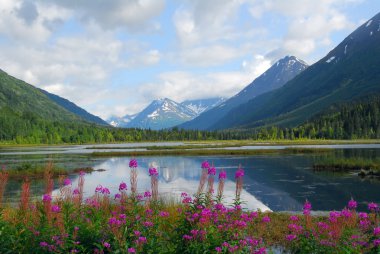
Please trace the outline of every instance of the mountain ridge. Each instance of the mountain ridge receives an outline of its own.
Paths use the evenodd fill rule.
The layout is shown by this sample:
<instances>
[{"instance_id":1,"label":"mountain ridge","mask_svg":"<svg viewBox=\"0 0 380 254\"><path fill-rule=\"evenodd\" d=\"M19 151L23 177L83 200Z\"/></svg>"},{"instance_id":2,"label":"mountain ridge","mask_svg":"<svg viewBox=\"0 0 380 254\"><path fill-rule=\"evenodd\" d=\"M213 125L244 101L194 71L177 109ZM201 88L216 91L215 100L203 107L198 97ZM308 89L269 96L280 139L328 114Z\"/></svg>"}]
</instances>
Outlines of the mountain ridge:
<instances>
[{"instance_id":1,"label":"mountain ridge","mask_svg":"<svg viewBox=\"0 0 380 254\"><path fill-rule=\"evenodd\" d=\"M106 120L108 123L115 127L131 128L135 128L137 127L147 129L151 128L155 129L159 128L169 128L173 127L178 124L182 123L188 120L192 119L202 113L218 105L223 102L226 98L218 97L213 98L188 100L179 103L167 98L165 98L154 100L146 107L138 113L133 115L126 115L122 117L112 116ZM158 119L155 124L154 121L156 119L149 120L149 118L159 117L159 112L154 113L154 111L158 111L163 101L166 101L171 104L178 109L176 109L177 116L172 114L160 115L160 123L158 123ZM164 122L166 118L167 123ZM164 110L161 110L161 114Z\"/></svg>"},{"instance_id":2,"label":"mountain ridge","mask_svg":"<svg viewBox=\"0 0 380 254\"><path fill-rule=\"evenodd\" d=\"M181 128L190 129L209 130L217 122L225 116L231 110L255 97L272 90L280 87L306 69L309 66L303 61L294 56L285 56L285 57L277 61L267 70L249 84L241 91L218 106L200 115L194 119L178 126Z\"/></svg>"},{"instance_id":3,"label":"mountain ridge","mask_svg":"<svg viewBox=\"0 0 380 254\"><path fill-rule=\"evenodd\" d=\"M380 31L379 27L380 21L380 12L371 19L360 26L348 36L325 56L280 88L257 97L242 105L236 108L218 122L211 127L215 129L238 128L252 128L261 126L280 125L278 126L291 127L300 124L330 105L334 103L346 102L354 98L380 92L380 75L377 68L380 64Z\"/></svg>"}]
</instances>

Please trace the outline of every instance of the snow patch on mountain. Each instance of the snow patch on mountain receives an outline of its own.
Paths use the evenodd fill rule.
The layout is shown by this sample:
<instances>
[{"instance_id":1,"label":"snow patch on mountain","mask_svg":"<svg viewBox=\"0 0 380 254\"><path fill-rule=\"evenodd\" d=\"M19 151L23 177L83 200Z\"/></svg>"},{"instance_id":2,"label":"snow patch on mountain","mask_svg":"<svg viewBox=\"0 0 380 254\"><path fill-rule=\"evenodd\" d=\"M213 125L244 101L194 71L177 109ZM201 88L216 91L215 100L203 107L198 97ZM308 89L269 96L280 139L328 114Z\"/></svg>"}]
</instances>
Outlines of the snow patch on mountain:
<instances>
[{"instance_id":1,"label":"snow patch on mountain","mask_svg":"<svg viewBox=\"0 0 380 254\"><path fill-rule=\"evenodd\" d=\"M191 110L197 114L195 115L199 115L219 105L226 100L226 98L216 97L218 98L213 98L194 100L188 100L181 103L181 104L185 106Z\"/></svg>"},{"instance_id":2,"label":"snow patch on mountain","mask_svg":"<svg viewBox=\"0 0 380 254\"><path fill-rule=\"evenodd\" d=\"M330 57L327 61L326 59L326 63L328 63L332 62L335 58L335 56Z\"/></svg>"}]
</instances>

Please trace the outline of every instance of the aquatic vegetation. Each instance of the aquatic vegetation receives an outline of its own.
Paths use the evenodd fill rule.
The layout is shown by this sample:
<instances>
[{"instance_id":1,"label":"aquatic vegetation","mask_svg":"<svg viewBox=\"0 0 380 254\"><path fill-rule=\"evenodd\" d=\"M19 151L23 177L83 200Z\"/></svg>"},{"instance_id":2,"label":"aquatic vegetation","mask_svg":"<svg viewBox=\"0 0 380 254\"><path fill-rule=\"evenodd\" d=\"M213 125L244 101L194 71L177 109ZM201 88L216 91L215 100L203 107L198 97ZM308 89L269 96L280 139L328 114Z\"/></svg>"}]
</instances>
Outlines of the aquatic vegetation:
<instances>
[{"instance_id":1,"label":"aquatic vegetation","mask_svg":"<svg viewBox=\"0 0 380 254\"><path fill-rule=\"evenodd\" d=\"M269 253L273 251L291 253L380 253L380 242L379 205L372 202L368 204L368 211L356 211L358 202L353 199L349 200L346 207L340 211L332 211L325 215L313 215L312 204L306 200L302 211L293 214L256 211L246 210L240 197L243 188L244 170L239 166L235 173L236 187L234 204L223 204L223 195L226 176L226 171L222 169L216 178L217 169L205 160L200 167L202 171L199 186L194 195L187 193L180 193L179 202L171 202L158 194L160 171L153 166L148 169L152 188L139 194L137 187L139 169L137 160L133 159L129 164L131 177L130 186L121 179L115 195L111 196L110 186L97 185L92 196L83 201L84 172L80 172L76 187L68 178L60 178L59 196L53 195L52 174L48 166L44 175L45 183L45 192L38 201L31 201L30 184L28 180L23 182L19 206L12 206L5 204L0 210L0 253L36 253L260 253ZM7 177L4 170L0 174L0 187L5 188ZM218 184L216 193L213 187Z\"/></svg>"}]
</instances>

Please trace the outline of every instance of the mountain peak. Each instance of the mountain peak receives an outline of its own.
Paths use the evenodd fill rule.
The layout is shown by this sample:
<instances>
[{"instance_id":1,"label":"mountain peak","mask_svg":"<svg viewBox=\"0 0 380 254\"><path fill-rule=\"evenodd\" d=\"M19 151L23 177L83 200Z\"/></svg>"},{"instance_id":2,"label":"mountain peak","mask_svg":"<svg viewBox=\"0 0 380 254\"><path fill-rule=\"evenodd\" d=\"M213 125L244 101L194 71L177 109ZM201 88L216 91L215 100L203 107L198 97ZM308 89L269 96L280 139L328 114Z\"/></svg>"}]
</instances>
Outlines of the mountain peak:
<instances>
[{"instance_id":1,"label":"mountain peak","mask_svg":"<svg viewBox=\"0 0 380 254\"><path fill-rule=\"evenodd\" d=\"M307 68L308 66L305 62L293 56L286 56L279 60L260 76L257 78L250 84L237 94L216 107L208 111L203 113L193 120L180 126L187 129L209 129L222 118L231 110L236 107L243 104L264 93L271 91L280 87Z\"/></svg>"}]
</instances>

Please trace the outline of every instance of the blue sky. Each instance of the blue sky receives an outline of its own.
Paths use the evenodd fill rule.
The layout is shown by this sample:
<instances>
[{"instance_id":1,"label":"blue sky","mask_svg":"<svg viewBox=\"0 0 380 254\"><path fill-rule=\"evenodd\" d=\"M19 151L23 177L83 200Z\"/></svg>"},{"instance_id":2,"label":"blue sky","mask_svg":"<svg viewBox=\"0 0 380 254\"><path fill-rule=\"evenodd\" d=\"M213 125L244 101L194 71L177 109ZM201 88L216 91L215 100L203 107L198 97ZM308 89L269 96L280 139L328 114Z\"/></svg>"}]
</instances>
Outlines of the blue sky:
<instances>
[{"instance_id":1,"label":"blue sky","mask_svg":"<svg viewBox=\"0 0 380 254\"><path fill-rule=\"evenodd\" d=\"M238 92L279 59L287 55L293 55L311 64L323 57L352 31L380 11L380 2L376 0L232 0L99 0L86 1L82 0L0 0L0 68L12 75L70 100L89 111L104 118L114 115L120 116L139 112L154 99L167 97L179 102L189 99L196 99L220 96L229 97Z\"/></svg>"}]
</instances>

